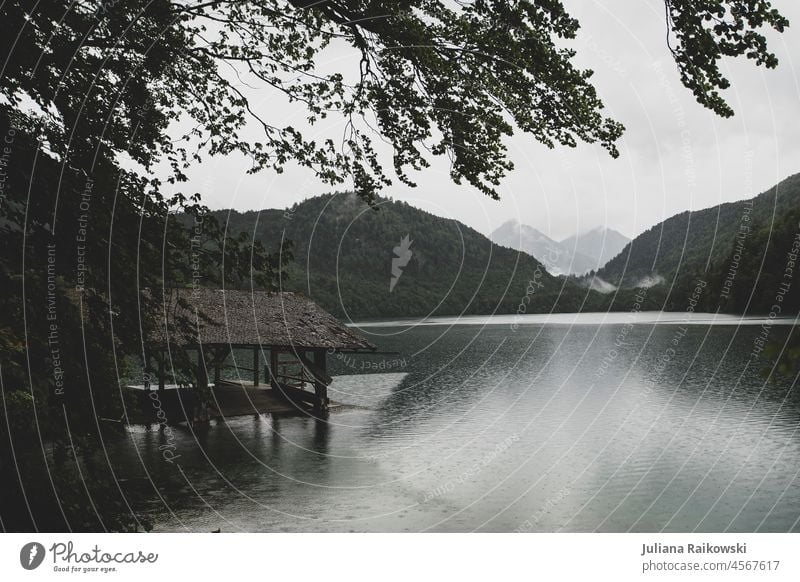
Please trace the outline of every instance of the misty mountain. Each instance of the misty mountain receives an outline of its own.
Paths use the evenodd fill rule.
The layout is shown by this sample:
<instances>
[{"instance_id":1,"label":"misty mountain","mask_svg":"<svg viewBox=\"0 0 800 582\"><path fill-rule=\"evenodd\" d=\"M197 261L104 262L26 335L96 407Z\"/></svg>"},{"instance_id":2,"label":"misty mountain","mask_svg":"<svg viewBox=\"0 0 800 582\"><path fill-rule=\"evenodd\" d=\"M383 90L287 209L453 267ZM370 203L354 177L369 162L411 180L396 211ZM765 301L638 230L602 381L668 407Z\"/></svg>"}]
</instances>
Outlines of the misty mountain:
<instances>
[{"instance_id":1,"label":"misty mountain","mask_svg":"<svg viewBox=\"0 0 800 582\"><path fill-rule=\"evenodd\" d=\"M782 315L800 311L800 272L787 292L779 291L793 254L800 248L800 174L753 199L675 215L638 236L593 277L555 276L546 270L553 257L565 255L559 243L531 229L511 227L505 232L529 235L527 241L540 243L546 251L541 262L529 254L502 246L456 220L439 217L399 201L379 198L376 211L351 194L329 194L310 198L287 209L241 212L224 210L213 212L232 234L258 240L273 250L286 240L294 241L293 258L280 285L283 289L305 293L337 316L352 319L438 315L630 310L639 287L648 287L640 310L684 311L700 280L705 284L694 308L698 311L724 311L734 313L768 313L777 300L782 304ZM597 230L608 244L613 236Z\"/></svg>"},{"instance_id":2,"label":"misty mountain","mask_svg":"<svg viewBox=\"0 0 800 582\"><path fill-rule=\"evenodd\" d=\"M288 266L286 279L281 282L282 289L303 292L331 312L343 318L400 317L443 315L563 311L579 311L586 298L605 301L600 295L582 288L575 282L552 276L534 257L495 244L482 234L457 221L436 216L402 202L379 198L376 211L352 194L328 194L308 199L287 209L243 212L224 210L213 213L220 222L227 223L229 233L257 239L271 249L277 249L282 240L292 240L294 260Z\"/></svg>"},{"instance_id":3,"label":"misty mountain","mask_svg":"<svg viewBox=\"0 0 800 582\"><path fill-rule=\"evenodd\" d=\"M569 237L560 242L561 246L576 254L591 259L593 264L592 269L599 269L620 253L631 240L621 233L613 229L604 227L597 227L585 233Z\"/></svg>"},{"instance_id":4,"label":"misty mountain","mask_svg":"<svg viewBox=\"0 0 800 582\"><path fill-rule=\"evenodd\" d=\"M512 220L501 225L490 235L490 239L498 245L529 254L545 265L548 271L556 275L583 274L598 267L597 260L576 251L574 244L570 246L558 242L550 238L533 227Z\"/></svg>"},{"instance_id":5,"label":"misty mountain","mask_svg":"<svg viewBox=\"0 0 800 582\"><path fill-rule=\"evenodd\" d=\"M665 309L684 310L686 303L686 294L699 280L707 284L697 309L743 313L768 313L776 303L783 314L797 312L800 307L800 278L796 264L800 232L800 173L788 178L769 190L751 199L728 203L697 211L680 213L654 226L635 238L614 258L598 271L597 276L607 283L625 288L641 286L654 288L661 297ZM788 283L787 292L780 289Z\"/></svg>"}]
</instances>

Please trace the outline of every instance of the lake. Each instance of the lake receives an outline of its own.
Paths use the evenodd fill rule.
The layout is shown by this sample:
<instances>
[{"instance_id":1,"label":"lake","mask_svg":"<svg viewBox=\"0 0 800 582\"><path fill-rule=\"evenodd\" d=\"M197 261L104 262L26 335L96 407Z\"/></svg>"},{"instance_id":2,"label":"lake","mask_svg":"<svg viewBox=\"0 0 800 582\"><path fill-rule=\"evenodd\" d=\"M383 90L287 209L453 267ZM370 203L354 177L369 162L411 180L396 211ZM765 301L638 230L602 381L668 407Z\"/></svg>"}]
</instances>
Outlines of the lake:
<instances>
[{"instance_id":1,"label":"lake","mask_svg":"<svg viewBox=\"0 0 800 582\"><path fill-rule=\"evenodd\" d=\"M707 532L800 531L800 397L789 381L767 380L768 360L753 349L763 340L780 345L787 337L791 320L765 321L703 314L614 314L445 318L423 322L371 322L357 327L383 351L397 353L378 356L328 355L334 378L330 398L348 404L323 421L308 417L242 416L202 427L173 429L174 463L165 462L161 452L168 437L156 427L133 426L112 453L122 475L149 499L134 509L151 516L156 531L448 531Z\"/></svg>"}]
</instances>

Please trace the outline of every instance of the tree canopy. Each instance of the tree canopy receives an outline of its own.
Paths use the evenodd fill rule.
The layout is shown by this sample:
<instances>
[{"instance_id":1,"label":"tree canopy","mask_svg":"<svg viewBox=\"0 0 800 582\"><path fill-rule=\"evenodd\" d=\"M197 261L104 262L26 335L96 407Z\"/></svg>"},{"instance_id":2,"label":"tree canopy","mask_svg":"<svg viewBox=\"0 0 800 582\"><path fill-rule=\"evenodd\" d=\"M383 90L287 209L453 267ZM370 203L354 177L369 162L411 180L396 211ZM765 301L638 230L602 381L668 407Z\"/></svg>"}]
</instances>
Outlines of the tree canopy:
<instances>
[{"instance_id":1,"label":"tree canopy","mask_svg":"<svg viewBox=\"0 0 800 582\"><path fill-rule=\"evenodd\" d=\"M308 166L326 183L353 181L356 191L368 198L391 181L375 153L371 128L392 145L394 170L401 181L412 183L408 170L427 166L430 156L449 155L453 180L465 180L491 196L510 166L502 139L518 128L548 146L598 142L614 156L623 127L602 114L603 105L591 83L591 71L578 69L571 61L576 52L568 46L580 27L560 2L500 1L254 0L57 1L42 3L14 0L3 3L3 93L17 110L23 95L33 99L41 110L38 129L55 154L89 154L99 148L125 153L148 169L163 157L172 162L178 180L185 165L202 154L241 152L253 159L253 169L281 170L289 161ZM718 69L721 58L743 56L769 68L778 64L760 29L769 26L781 32L789 24L768 1L710 0L705 2L665 0L667 39L683 83L703 105L725 116L733 113L719 92L730 84ZM270 87L307 106L309 123L334 113L350 120L341 143L319 142L254 110L243 86L246 81ZM319 55L332 43L346 43L361 55L354 75L345 70L321 75L317 65ZM168 122L180 114L193 121L185 140L169 138ZM264 131L259 141L244 140L241 129L253 121Z\"/></svg>"}]
</instances>

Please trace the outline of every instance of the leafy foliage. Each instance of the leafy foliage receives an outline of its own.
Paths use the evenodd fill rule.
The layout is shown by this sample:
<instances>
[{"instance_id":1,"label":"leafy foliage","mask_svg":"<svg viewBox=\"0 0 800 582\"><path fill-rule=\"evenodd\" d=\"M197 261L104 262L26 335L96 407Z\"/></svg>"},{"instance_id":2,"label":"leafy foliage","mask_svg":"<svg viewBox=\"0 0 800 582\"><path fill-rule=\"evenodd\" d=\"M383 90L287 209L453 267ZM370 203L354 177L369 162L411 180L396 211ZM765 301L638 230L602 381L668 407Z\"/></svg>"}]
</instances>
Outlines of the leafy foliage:
<instances>
[{"instance_id":1,"label":"leafy foliage","mask_svg":"<svg viewBox=\"0 0 800 582\"><path fill-rule=\"evenodd\" d=\"M766 39L758 30L766 25L782 33L790 23L766 0L724 0L665 0L667 19L674 44L670 43L670 49L678 66L682 83L693 92L698 102L725 117L733 116L733 111L718 92L731 86L719 69L719 61L724 57L744 56L768 68L775 68L779 61L768 49Z\"/></svg>"}]
</instances>

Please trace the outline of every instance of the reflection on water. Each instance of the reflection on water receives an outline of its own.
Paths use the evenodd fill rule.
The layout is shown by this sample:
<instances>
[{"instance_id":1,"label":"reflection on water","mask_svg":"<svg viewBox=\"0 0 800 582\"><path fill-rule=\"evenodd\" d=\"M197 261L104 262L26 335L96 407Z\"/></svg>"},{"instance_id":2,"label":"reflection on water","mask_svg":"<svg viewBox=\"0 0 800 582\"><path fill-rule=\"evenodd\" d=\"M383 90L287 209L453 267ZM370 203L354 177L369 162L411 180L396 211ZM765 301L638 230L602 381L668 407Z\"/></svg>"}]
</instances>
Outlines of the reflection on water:
<instances>
[{"instance_id":1,"label":"reflection on water","mask_svg":"<svg viewBox=\"0 0 800 582\"><path fill-rule=\"evenodd\" d=\"M157 530L235 531L800 531L800 433L800 399L789 383L766 382L763 362L749 359L761 326L626 324L621 322L598 325L523 324L513 332L507 324L365 328L383 350L400 352L390 372L375 374L352 374L360 369L351 359L330 358L336 376L331 398L352 405L332 414L327 422L308 417L242 417L196 429L179 428L171 435L141 427L131 428L129 441L115 453L130 484L148 492L149 504L137 509L152 514ZM770 332L770 341L783 340L789 328L775 326ZM174 447L175 463L165 462L161 453L167 444Z\"/></svg>"}]
</instances>

